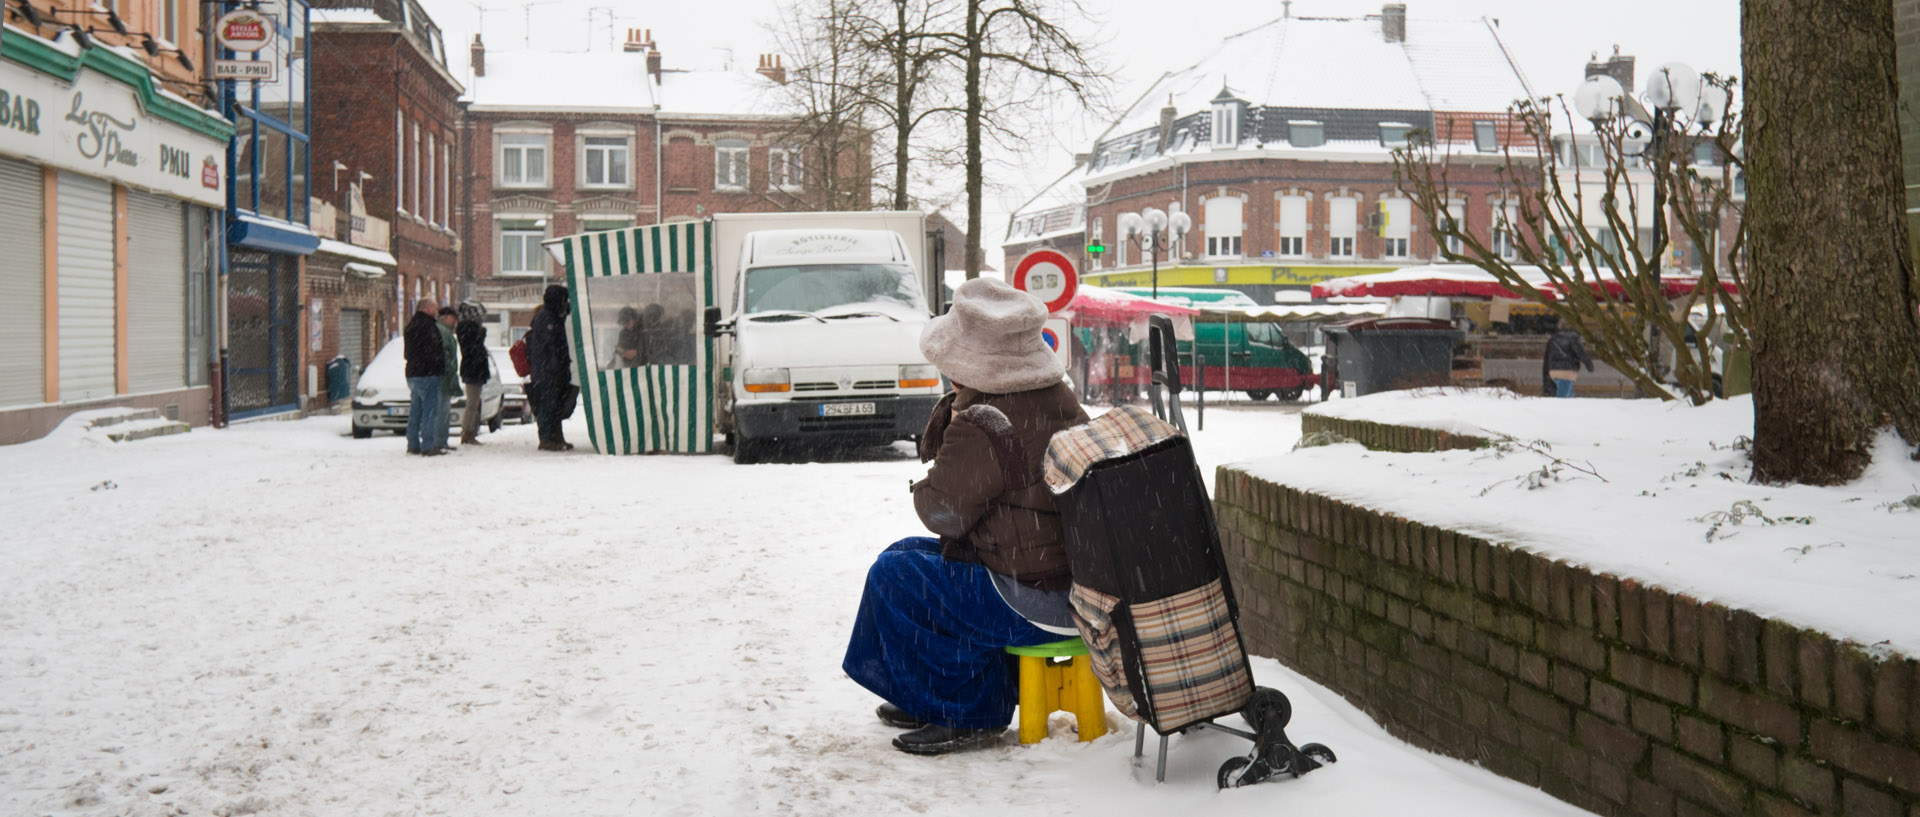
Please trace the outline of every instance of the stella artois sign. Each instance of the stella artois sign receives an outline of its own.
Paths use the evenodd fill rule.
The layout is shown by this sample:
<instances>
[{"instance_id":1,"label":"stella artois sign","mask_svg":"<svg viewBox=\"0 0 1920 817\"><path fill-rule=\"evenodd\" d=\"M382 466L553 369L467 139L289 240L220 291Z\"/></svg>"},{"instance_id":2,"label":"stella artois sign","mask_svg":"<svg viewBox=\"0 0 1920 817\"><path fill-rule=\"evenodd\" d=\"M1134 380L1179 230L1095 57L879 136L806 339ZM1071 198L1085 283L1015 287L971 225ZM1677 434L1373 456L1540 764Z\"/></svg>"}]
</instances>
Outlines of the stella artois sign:
<instances>
[{"instance_id":1,"label":"stella artois sign","mask_svg":"<svg viewBox=\"0 0 1920 817\"><path fill-rule=\"evenodd\" d=\"M221 16L215 24L216 39L221 47L238 52L250 53L259 51L272 43L276 30L275 21L272 17L250 9L239 9Z\"/></svg>"}]
</instances>

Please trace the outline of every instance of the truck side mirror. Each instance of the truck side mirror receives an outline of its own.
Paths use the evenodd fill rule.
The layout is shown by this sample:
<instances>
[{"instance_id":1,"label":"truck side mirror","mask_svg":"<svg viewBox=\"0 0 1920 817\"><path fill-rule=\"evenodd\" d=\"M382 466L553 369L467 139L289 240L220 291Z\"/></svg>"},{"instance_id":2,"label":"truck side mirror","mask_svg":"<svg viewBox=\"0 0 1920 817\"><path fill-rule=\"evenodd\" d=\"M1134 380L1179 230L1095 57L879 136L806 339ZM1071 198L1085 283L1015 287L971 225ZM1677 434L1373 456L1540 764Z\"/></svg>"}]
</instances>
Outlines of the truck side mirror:
<instances>
[{"instance_id":1,"label":"truck side mirror","mask_svg":"<svg viewBox=\"0 0 1920 817\"><path fill-rule=\"evenodd\" d=\"M707 338L718 337L723 331L721 325L721 309L717 307L706 307L703 314L704 322L704 332Z\"/></svg>"}]
</instances>

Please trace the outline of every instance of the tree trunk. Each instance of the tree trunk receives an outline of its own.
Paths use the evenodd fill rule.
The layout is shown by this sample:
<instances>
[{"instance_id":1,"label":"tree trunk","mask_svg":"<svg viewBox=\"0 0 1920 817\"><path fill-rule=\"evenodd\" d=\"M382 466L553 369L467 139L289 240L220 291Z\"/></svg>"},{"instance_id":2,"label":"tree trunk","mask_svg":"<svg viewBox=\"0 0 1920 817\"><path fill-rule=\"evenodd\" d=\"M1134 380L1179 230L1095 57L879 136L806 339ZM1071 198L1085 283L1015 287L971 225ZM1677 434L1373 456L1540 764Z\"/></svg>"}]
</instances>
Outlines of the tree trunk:
<instances>
[{"instance_id":1,"label":"tree trunk","mask_svg":"<svg viewBox=\"0 0 1920 817\"><path fill-rule=\"evenodd\" d=\"M981 75L984 45L981 24L981 0L967 0L966 25L967 60L966 65L966 135L965 188L968 201L968 221L965 251L965 277L969 280L979 277L981 262L981 238L983 195L982 123L983 107Z\"/></svg>"},{"instance_id":2,"label":"tree trunk","mask_svg":"<svg viewBox=\"0 0 1920 817\"><path fill-rule=\"evenodd\" d=\"M892 56L895 72L895 111L894 180L893 209L900 212L909 209L908 176L909 145L913 121L910 111L913 88L908 84L911 79L908 39L908 14L906 0L895 0L897 41Z\"/></svg>"},{"instance_id":3,"label":"tree trunk","mask_svg":"<svg viewBox=\"0 0 1920 817\"><path fill-rule=\"evenodd\" d=\"M1744 298L1750 309L1755 427L1753 454L1756 481L1837 484L1857 478L1868 464L1876 432L1890 423L1910 442L1920 441L1920 313L1905 217L1905 185L1898 125L1892 4L1886 0L1743 0L1742 51L1745 90L1750 276Z\"/></svg>"}]
</instances>

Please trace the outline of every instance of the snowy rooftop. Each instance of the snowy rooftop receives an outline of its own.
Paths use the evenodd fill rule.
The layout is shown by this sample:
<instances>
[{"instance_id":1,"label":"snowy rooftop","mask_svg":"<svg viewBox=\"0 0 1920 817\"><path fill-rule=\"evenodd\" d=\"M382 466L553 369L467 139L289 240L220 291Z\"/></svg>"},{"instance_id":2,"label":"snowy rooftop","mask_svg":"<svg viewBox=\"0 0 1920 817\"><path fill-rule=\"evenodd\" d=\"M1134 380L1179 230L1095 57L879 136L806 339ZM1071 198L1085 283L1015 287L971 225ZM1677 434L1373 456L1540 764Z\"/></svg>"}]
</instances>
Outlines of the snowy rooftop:
<instances>
[{"instance_id":1,"label":"snowy rooftop","mask_svg":"<svg viewBox=\"0 0 1920 817\"><path fill-rule=\"evenodd\" d=\"M777 115L781 113L775 83L750 70L685 71L666 69L657 84L647 75L645 54L607 51L571 52L489 51L485 54L485 75L472 77L469 98L481 109L647 111L698 116L736 116Z\"/></svg>"},{"instance_id":2,"label":"snowy rooftop","mask_svg":"<svg viewBox=\"0 0 1920 817\"><path fill-rule=\"evenodd\" d=\"M311 23L315 25L328 24L349 24L382 25L389 23L378 12L370 8L313 8L310 14Z\"/></svg>"},{"instance_id":3,"label":"snowy rooftop","mask_svg":"<svg viewBox=\"0 0 1920 817\"><path fill-rule=\"evenodd\" d=\"M1509 58L1494 23L1488 20L1408 19L1406 42L1387 42L1378 16L1359 18L1283 18L1225 39L1219 48L1189 68L1169 73L1151 87L1108 133L1118 135L1158 125L1160 109L1170 103L1182 114L1206 110L1223 87L1256 107L1501 112L1515 99L1530 95L1523 76Z\"/></svg>"}]
</instances>

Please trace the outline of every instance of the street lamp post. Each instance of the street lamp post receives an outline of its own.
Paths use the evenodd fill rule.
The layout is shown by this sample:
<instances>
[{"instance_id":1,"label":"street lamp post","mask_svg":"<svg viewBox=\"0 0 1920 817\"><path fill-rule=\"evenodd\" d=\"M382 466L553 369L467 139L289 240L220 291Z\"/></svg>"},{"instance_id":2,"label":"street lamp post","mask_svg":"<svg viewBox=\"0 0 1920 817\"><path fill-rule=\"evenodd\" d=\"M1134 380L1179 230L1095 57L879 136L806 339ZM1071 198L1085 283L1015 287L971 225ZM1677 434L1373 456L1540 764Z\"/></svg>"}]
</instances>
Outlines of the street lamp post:
<instances>
[{"instance_id":1,"label":"street lamp post","mask_svg":"<svg viewBox=\"0 0 1920 817\"><path fill-rule=\"evenodd\" d=\"M1699 73L1684 63L1672 62L1655 67L1642 98L1645 108L1628 96L1618 81L1608 75L1589 76L1573 96L1577 113L1594 123L1597 132L1604 123L1619 117L1627 119L1620 131L1623 154L1641 157L1653 176L1653 273L1660 275L1667 234L1665 207L1667 194L1663 165L1669 140L1693 126L1709 127L1723 116L1730 101L1727 90L1706 84Z\"/></svg>"},{"instance_id":2,"label":"street lamp post","mask_svg":"<svg viewBox=\"0 0 1920 817\"><path fill-rule=\"evenodd\" d=\"M1137 245L1148 255L1151 263L1153 297L1158 298L1158 261L1161 253L1183 240L1191 225L1191 218L1179 210L1170 215L1158 208L1148 207L1137 213L1124 213L1119 216L1117 225L1123 236Z\"/></svg>"}]
</instances>

